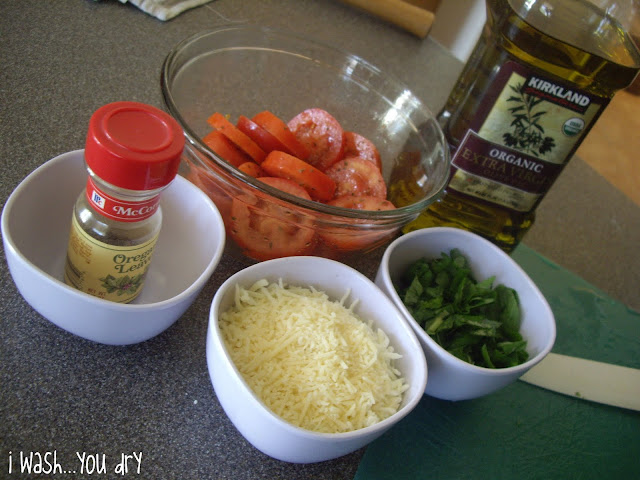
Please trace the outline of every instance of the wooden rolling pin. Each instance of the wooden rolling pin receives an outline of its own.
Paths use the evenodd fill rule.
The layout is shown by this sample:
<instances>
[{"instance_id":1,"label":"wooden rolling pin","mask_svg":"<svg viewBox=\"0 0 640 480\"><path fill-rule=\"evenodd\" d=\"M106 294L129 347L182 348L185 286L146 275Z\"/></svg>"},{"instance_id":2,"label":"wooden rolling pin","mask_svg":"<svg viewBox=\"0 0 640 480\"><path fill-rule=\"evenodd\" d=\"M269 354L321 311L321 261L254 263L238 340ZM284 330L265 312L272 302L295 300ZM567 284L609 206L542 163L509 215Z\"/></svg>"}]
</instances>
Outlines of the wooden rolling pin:
<instances>
[{"instance_id":1,"label":"wooden rolling pin","mask_svg":"<svg viewBox=\"0 0 640 480\"><path fill-rule=\"evenodd\" d=\"M368 12L405 30L421 38L426 37L433 23L435 16L433 12L424 9L401 0L341 0L347 4L353 6Z\"/></svg>"}]
</instances>

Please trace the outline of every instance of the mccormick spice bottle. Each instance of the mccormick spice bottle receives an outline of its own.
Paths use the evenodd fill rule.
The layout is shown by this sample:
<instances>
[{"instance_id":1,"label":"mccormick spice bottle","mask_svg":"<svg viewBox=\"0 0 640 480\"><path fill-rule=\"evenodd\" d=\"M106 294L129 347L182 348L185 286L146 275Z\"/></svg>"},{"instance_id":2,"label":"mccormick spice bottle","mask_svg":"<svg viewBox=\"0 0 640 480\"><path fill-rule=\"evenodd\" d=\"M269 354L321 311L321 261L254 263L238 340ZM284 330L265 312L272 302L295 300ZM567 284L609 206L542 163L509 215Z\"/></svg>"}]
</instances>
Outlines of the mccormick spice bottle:
<instances>
[{"instance_id":1,"label":"mccormick spice bottle","mask_svg":"<svg viewBox=\"0 0 640 480\"><path fill-rule=\"evenodd\" d=\"M134 299L142 289L162 223L162 213L159 203L160 193L176 176L184 144L183 131L176 121L166 113L151 106L134 102L117 102L103 106L94 113L90 120L85 149L85 160L89 176L86 187L79 197L74 207L64 275L65 282L82 291L100 298L125 303Z\"/></svg>"},{"instance_id":2,"label":"mccormick spice bottle","mask_svg":"<svg viewBox=\"0 0 640 480\"><path fill-rule=\"evenodd\" d=\"M487 0L487 22L480 38L439 116L439 120L452 150L451 179L443 195L404 231L433 226L449 225L469 230L489 239L509 253L514 249L534 222L536 208L616 91L631 85L640 68L640 54L623 23L634 15L633 0L618 2L589 0Z\"/></svg>"}]
</instances>

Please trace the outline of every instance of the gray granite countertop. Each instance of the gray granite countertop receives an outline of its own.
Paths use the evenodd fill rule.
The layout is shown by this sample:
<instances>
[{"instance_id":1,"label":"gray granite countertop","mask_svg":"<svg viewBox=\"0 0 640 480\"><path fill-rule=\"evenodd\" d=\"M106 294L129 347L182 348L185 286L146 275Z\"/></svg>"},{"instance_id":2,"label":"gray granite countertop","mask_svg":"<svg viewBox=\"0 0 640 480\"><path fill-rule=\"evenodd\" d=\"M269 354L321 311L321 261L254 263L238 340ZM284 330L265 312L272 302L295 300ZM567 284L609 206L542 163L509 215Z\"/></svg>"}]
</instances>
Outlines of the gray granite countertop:
<instances>
[{"instance_id":1,"label":"gray granite countertop","mask_svg":"<svg viewBox=\"0 0 640 480\"><path fill-rule=\"evenodd\" d=\"M253 449L234 428L219 405L209 381L205 357L205 336L210 302L219 284L247 263L227 255L192 307L168 331L142 344L126 347L103 346L74 336L58 328L32 310L16 290L2 254L0 268L0 478L38 478L8 474L9 457L20 452L56 452L58 462L71 467L80 464L75 452L104 456L109 474L93 474L91 478L203 479L351 479L355 474L362 451L335 460L311 465L295 465L276 461ZM39 0L3 0L0 5L0 88L2 93L0 202L2 206L17 184L40 164L60 154L83 147L88 119L99 106L117 100L134 100L162 107L159 83L160 66L170 48L190 34L231 22L246 22L294 30L355 53L404 80L435 112L441 107L462 65L431 39L422 40L337 1L323 0L218 0L186 12L165 23L132 6L115 0L51 2ZM640 238L640 209L580 160L574 159L540 207L537 223L525 239L525 244L635 309L640 309L638 292L640 265L637 249ZM140 474L116 475L112 471L122 454L143 453ZM355 266L368 276L374 276L378 254Z\"/></svg>"}]
</instances>

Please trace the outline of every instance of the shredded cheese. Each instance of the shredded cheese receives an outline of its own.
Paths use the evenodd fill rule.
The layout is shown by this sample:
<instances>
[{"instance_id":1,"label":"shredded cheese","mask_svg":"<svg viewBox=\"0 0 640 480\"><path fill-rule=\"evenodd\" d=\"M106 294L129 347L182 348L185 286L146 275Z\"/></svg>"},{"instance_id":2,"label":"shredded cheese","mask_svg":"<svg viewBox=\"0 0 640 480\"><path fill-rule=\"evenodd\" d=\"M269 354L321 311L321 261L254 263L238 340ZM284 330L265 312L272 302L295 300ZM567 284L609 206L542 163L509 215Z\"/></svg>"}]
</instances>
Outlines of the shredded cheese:
<instances>
[{"instance_id":1,"label":"shredded cheese","mask_svg":"<svg viewBox=\"0 0 640 480\"><path fill-rule=\"evenodd\" d=\"M224 342L234 363L249 386L273 412L289 423L309 430L328 433L346 432L372 425L390 416L398 410L408 385L392 362L401 356L394 351L387 336L381 329L373 330L370 323L365 323L353 312L357 301L346 308L345 304L350 292L338 301L331 301L325 293L316 289L282 284L282 280L271 283L263 279L246 289L236 284L234 305L221 315L219 323Z\"/></svg>"}]
</instances>

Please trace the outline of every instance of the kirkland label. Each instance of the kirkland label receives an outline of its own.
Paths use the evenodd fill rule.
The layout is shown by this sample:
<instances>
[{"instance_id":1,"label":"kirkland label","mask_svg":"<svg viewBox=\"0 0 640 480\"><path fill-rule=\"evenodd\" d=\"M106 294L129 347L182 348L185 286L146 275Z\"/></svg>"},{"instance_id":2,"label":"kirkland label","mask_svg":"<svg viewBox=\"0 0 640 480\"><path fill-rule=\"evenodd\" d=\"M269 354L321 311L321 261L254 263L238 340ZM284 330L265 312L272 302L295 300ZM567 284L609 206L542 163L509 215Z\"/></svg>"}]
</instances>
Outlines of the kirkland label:
<instances>
[{"instance_id":1,"label":"kirkland label","mask_svg":"<svg viewBox=\"0 0 640 480\"><path fill-rule=\"evenodd\" d=\"M579 142L605 105L606 100L569 87L529 71L521 65L508 61L500 70L489 92L480 104L479 113L472 121L471 128L459 146L452 160L453 172L449 187L462 193L521 212L531 211L549 189L563 168L566 159L571 158Z\"/></svg>"},{"instance_id":2,"label":"kirkland label","mask_svg":"<svg viewBox=\"0 0 640 480\"><path fill-rule=\"evenodd\" d=\"M590 96L575 90L568 89L562 86L536 76L530 75L526 80L521 93L542 99L584 115L586 113L591 101Z\"/></svg>"}]
</instances>

